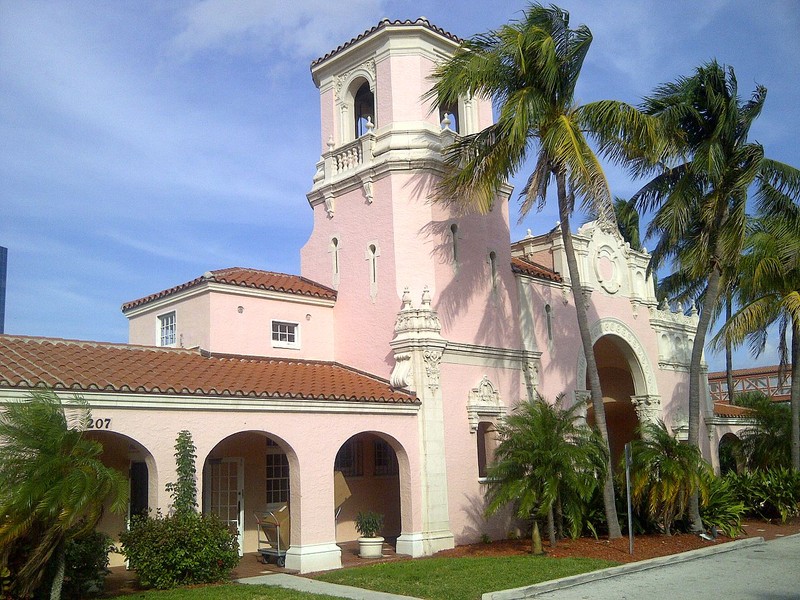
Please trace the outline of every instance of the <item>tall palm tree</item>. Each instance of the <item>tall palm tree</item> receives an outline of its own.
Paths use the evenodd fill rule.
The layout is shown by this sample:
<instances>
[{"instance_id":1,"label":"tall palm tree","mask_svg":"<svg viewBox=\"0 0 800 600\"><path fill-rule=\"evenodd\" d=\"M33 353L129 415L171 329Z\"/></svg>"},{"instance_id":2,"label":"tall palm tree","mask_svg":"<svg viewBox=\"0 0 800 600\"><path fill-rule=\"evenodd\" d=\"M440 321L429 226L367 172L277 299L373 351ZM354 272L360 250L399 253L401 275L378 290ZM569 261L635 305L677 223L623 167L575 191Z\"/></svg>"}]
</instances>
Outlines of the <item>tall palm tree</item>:
<instances>
[{"instance_id":1,"label":"tall palm tree","mask_svg":"<svg viewBox=\"0 0 800 600\"><path fill-rule=\"evenodd\" d=\"M642 209L656 211L647 233L658 240L651 259L651 270L671 261L678 276L702 290L702 305L692 348L689 378L689 444L699 446L701 363L707 334L721 290L725 289L726 268L736 264L744 243L748 193L754 188L757 204L762 207L775 205L775 195L786 195L795 199L800 196L800 170L767 158L761 145L747 140L750 127L761 111L766 97L766 88L758 86L749 101L741 102L733 69L713 61L697 68L692 75L659 87L644 102L644 111L661 119L666 129L673 132L673 143L681 149L685 158L677 164L667 166L633 197ZM693 496L690 506L690 519L695 530L702 529L697 495Z\"/></svg>"},{"instance_id":2,"label":"tall palm tree","mask_svg":"<svg viewBox=\"0 0 800 600\"><path fill-rule=\"evenodd\" d=\"M800 207L789 203L782 214L771 213L760 217L751 226L740 271L741 281L737 296L742 307L727 320L726 324L714 340L715 345L732 343L738 345L749 338L751 352L757 357L766 347L768 326L778 323L780 369L791 368L792 383L790 393L791 419L791 467L800 471Z\"/></svg>"},{"instance_id":3,"label":"tall palm tree","mask_svg":"<svg viewBox=\"0 0 800 600\"><path fill-rule=\"evenodd\" d=\"M500 441L495 453L495 462L488 472L488 500L487 513L491 514L510 503L515 504L519 518L533 518L532 553L541 553L541 540L538 527L538 518L547 517L549 535L552 547L556 544L554 508L559 499L562 503L561 508L574 525L582 523L583 510L607 469L608 454L603 440L582 421L578 404L566 409L562 407L563 394L552 405L539 396L531 402L520 403L506 420L496 428Z\"/></svg>"},{"instance_id":4,"label":"tall palm tree","mask_svg":"<svg viewBox=\"0 0 800 600\"><path fill-rule=\"evenodd\" d=\"M478 96L493 99L498 115L496 123L479 132L459 138L446 152L446 172L439 185L439 200L485 212L491 209L507 179L519 170L530 155L536 161L521 195L521 219L535 206L542 207L550 183L556 183L560 225L594 410L596 425L607 445L608 437L600 383L569 220L578 201L593 207L604 227L614 227L610 192L600 162L588 142L591 137L604 155L614 160L624 160L654 147L658 132L653 121L625 103L607 100L580 105L575 100L575 88L592 39L591 31L583 25L574 30L569 28L569 13L557 7L531 4L520 19L465 41L459 50L433 72L434 86L427 96L442 106L454 105L463 96ZM616 513L612 474L609 468L604 489L604 501L610 537L621 536Z\"/></svg>"},{"instance_id":5,"label":"tall palm tree","mask_svg":"<svg viewBox=\"0 0 800 600\"><path fill-rule=\"evenodd\" d=\"M656 423L648 423L640 426L641 438L632 441L631 492L633 503L646 510L650 519L660 519L665 533L669 536L672 523L686 512L691 496L699 491L706 495L708 490L708 482L712 474L709 464L704 461L698 447L684 444L668 432L663 421Z\"/></svg>"},{"instance_id":6,"label":"tall palm tree","mask_svg":"<svg viewBox=\"0 0 800 600\"><path fill-rule=\"evenodd\" d=\"M82 437L88 423L89 412L85 402L76 397L72 405L64 406L53 391L34 391L29 401L10 403L0 417L0 569L13 558L18 569L14 576L15 591L21 598L31 595L52 577L50 596L53 600L60 598L63 579L66 541L92 531L102 515L104 503L109 499L112 511L122 513L127 509L128 483L122 474L101 464L102 445Z\"/></svg>"}]
</instances>

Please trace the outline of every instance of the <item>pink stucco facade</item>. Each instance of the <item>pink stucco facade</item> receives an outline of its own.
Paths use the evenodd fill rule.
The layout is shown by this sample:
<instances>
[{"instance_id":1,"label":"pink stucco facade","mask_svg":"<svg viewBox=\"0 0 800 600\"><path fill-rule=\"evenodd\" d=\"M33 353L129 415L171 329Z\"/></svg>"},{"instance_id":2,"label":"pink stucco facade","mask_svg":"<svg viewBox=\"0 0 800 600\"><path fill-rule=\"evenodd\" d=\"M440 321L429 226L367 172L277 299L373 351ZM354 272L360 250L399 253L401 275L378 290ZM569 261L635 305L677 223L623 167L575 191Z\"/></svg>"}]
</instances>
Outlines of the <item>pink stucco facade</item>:
<instances>
[{"instance_id":1,"label":"pink stucco facade","mask_svg":"<svg viewBox=\"0 0 800 600\"><path fill-rule=\"evenodd\" d=\"M258 549L255 514L277 499L290 503L292 536L286 566L304 572L340 566L339 542L356 538L352 520L360 509L386 513L386 535L395 540L397 551L417 556L489 536L504 537L517 526L504 514L487 521L483 515L485 483L481 471L489 443L485 429L538 392L548 399L564 393L568 403L586 401L585 367L561 239L553 233L510 243L508 199L512 189L505 189L487 215L463 214L431 199L442 170L442 151L457 135L439 125L439 112L421 100L434 64L457 49L457 40L425 22L383 23L311 65L320 96L320 138L322 154L308 195L314 230L301 251L301 286L309 281L334 291L329 294L199 281L127 307L132 344L159 345L160 316L175 312L175 345L226 355L260 356L286 360L333 361L381 378L419 399L415 404L331 401L317 398L236 398L211 391L201 397L88 392L94 418L107 420L108 428L91 434L108 446L108 460L118 466L140 464L148 507L168 510L170 499L163 486L174 478L173 446L178 430L190 430L197 448L201 509L224 515L239 529L244 553ZM628 248L618 233L589 223L576 232L575 239L612 434L619 444L632 438L636 423L661 418L677 432L685 431L689 349L697 316L657 306L652 283L646 276L648 256ZM477 132L491 122L491 104L483 98L463 98L456 114L460 134ZM374 99L370 127L356 138L354 97L366 84ZM334 501L334 471L343 472L351 493L338 513ZM292 328L291 344L275 344L275 321ZM110 517L103 525L112 535L125 523Z\"/></svg>"}]
</instances>

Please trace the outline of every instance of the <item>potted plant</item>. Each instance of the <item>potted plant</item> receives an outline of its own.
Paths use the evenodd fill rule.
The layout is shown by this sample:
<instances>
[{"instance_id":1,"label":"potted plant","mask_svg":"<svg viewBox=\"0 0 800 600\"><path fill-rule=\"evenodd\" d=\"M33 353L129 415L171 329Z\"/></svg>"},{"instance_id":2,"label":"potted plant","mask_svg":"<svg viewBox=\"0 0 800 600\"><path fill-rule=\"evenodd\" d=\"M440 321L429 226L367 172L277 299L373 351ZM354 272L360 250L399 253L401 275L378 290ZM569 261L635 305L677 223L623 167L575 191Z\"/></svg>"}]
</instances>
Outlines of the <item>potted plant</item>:
<instances>
[{"instance_id":1,"label":"potted plant","mask_svg":"<svg viewBox=\"0 0 800 600\"><path fill-rule=\"evenodd\" d=\"M359 544L359 556L363 558L380 558L382 555L382 546L385 538L378 536L383 526L384 518L382 514L371 511L366 511L357 513L355 521L355 528L361 536L358 540Z\"/></svg>"}]
</instances>

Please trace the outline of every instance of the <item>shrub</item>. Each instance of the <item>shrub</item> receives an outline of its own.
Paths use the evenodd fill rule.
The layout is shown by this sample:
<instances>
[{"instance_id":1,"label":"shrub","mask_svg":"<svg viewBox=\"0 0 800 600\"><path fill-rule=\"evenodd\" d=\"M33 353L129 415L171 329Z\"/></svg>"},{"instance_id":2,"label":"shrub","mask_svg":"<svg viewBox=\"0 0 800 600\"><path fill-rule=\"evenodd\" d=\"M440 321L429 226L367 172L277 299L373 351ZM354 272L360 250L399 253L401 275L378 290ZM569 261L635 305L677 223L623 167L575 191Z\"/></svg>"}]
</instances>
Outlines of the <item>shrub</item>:
<instances>
[{"instance_id":1,"label":"shrub","mask_svg":"<svg viewBox=\"0 0 800 600\"><path fill-rule=\"evenodd\" d=\"M109 552L112 547L110 537L96 530L86 535L70 540L66 546L65 567L65 575L62 593L62 597L69 598L81 598L98 594L103 591L105 579L108 574Z\"/></svg>"},{"instance_id":2,"label":"shrub","mask_svg":"<svg viewBox=\"0 0 800 600\"><path fill-rule=\"evenodd\" d=\"M180 431L176 440L175 451L177 482L168 482L165 487L172 499L174 511L179 516L195 514L197 510L196 469L195 463L196 455L196 449L190 432L186 430Z\"/></svg>"},{"instance_id":3,"label":"shrub","mask_svg":"<svg viewBox=\"0 0 800 600\"><path fill-rule=\"evenodd\" d=\"M741 522L745 509L744 503L737 498L729 479L722 477L714 477L709 482L708 496L699 509L704 526L708 529L715 528L728 537L735 537L743 533Z\"/></svg>"},{"instance_id":4,"label":"shrub","mask_svg":"<svg viewBox=\"0 0 800 600\"><path fill-rule=\"evenodd\" d=\"M216 517L196 514L165 516L159 514L154 517L134 517L130 529L120 535L123 548L122 553L128 558L131 568L135 569L141 586L166 589L180 585L199 583L212 583L226 580L239 559L236 534L230 532L227 526Z\"/></svg>"},{"instance_id":5,"label":"shrub","mask_svg":"<svg viewBox=\"0 0 800 600\"><path fill-rule=\"evenodd\" d=\"M784 522L790 517L800 514L800 472L785 468L775 468L770 470L746 472L741 474L730 473L726 476L737 498L743 503L748 514L767 520L777 518Z\"/></svg>"}]
</instances>

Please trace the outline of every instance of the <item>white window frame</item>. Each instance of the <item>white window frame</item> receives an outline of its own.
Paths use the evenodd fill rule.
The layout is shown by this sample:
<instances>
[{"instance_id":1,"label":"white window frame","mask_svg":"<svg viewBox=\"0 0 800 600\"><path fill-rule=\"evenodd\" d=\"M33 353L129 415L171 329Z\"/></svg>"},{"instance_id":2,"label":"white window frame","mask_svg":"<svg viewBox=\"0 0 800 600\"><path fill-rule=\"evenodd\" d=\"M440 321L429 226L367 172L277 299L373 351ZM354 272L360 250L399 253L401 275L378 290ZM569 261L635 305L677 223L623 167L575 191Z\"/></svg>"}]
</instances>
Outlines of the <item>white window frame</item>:
<instances>
[{"instance_id":1,"label":"white window frame","mask_svg":"<svg viewBox=\"0 0 800 600\"><path fill-rule=\"evenodd\" d=\"M271 322L270 330L272 347L277 348L300 348L300 323L286 320L274 319ZM280 338L281 332L275 329L276 325L280 326L282 325L289 326L294 328L294 341L288 341L279 339L275 339L276 333Z\"/></svg>"},{"instance_id":2,"label":"white window frame","mask_svg":"<svg viewBox=\"0 0 800 600\"><path fill-rule=\"evenodd\" d=\"M173 310L157 316L156 323L156 342L159 347L176 347L178 338L177 329L177 322L176 311ZM167 321L171 317L172 341L164 344L165 334L164 336L165 329L170 327Z\"/></svg>"}]
</instances>

